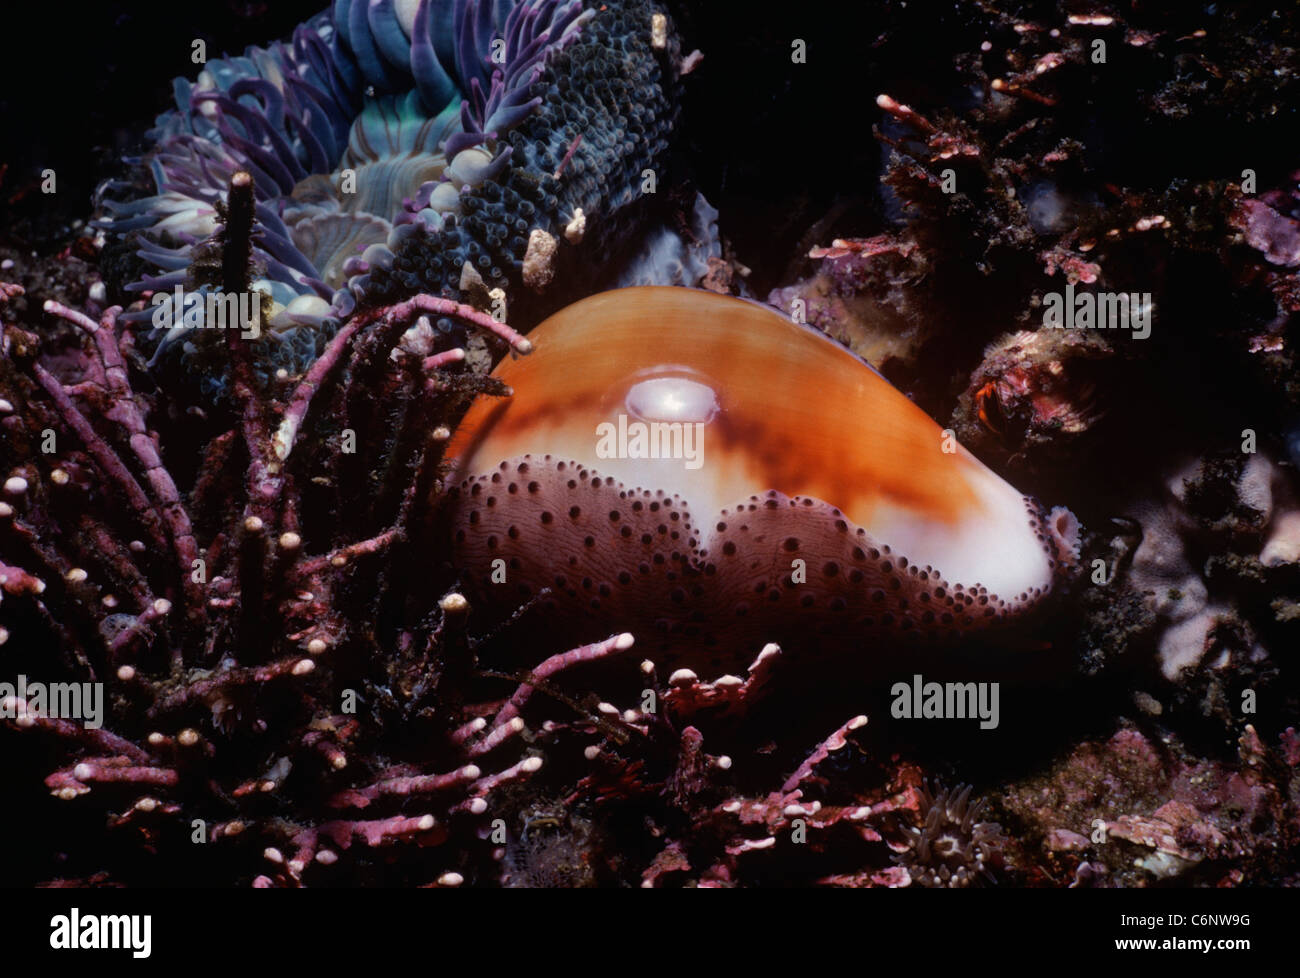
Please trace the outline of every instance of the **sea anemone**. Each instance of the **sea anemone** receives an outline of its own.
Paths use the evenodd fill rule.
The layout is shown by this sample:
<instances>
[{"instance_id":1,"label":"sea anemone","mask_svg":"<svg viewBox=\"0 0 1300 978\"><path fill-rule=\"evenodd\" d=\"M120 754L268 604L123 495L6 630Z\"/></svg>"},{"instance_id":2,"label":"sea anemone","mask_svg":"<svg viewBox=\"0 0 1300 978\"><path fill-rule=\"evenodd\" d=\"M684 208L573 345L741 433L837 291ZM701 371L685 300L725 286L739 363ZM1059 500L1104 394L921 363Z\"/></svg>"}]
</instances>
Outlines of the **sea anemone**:
<instances>
[{"instance_id":1,"label":"sea anemone","mask_svg":"<svg viewBox=\"0 0 1300 978\"><path fill-rule=\"evenodd\" d=\"M195 264L203 256L198 246L215 231L230 178L241 170L253 175L256 192L255 290L269 297L269 334L280 342L258 344L259 365L300 370L317 354L324 339L359 304L394 301L420 292L458 299L468 290L512 289L519 284L532 232L601 250L628 231L628 210L641 198L645 170L661 169L675 117L676 42L657 45L651 35L651 10L638 0L592 4L577 0L339 0L299 27L290 40L207 62L196 82L175 81L176 107L157 118L147 159L157 190L153 196L120 202L118 183L103 188L106 230L135 236L139 255L152 270L127 288L166 293L178 287L201 293L221 286ZM197 334L173 326L159 346L193 352ZM445 333L455 327L445 318L436 324Z\"/></svg>"},{"instance_id":2,"label":"sea anemone","mask_svg":"<svg viewBox=\"0 0 1300 978\"><path fill-rule=\"evenodd\" d=\"M1000 828L997 823L980 821L986 805L984 798L971 802L971 785L959 785L949 790L936 783L933 787L927 782L921 791L920 826L909 828L913 844L897 859L908 871L913 883L926 887L960 888L994 881L990 869L997 853Z\"/></svg>"}]
</instances>

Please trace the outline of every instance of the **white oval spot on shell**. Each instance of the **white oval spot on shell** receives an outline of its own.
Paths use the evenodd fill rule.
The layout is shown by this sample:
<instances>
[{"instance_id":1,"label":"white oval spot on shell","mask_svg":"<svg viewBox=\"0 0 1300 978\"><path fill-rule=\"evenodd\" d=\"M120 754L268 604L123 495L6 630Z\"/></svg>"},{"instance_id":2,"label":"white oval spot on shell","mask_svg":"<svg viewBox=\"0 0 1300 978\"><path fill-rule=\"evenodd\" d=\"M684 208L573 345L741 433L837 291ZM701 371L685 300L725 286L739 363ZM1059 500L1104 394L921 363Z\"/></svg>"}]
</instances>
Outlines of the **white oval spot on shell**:
<instances>
[{"instance_id":1,"label":"white oval spot on shell","mask_svg":"<svg viewBox=\"0 0 1300 978\"><path fill-rule=\"evenodd\" d=\"M718 397L714 389L706 384L680 375L654 377L635 383L629 390L625 400L626 411L644 421L657 422L708 423L715 417L719 409Z\"/></svg>"}]
</instances>

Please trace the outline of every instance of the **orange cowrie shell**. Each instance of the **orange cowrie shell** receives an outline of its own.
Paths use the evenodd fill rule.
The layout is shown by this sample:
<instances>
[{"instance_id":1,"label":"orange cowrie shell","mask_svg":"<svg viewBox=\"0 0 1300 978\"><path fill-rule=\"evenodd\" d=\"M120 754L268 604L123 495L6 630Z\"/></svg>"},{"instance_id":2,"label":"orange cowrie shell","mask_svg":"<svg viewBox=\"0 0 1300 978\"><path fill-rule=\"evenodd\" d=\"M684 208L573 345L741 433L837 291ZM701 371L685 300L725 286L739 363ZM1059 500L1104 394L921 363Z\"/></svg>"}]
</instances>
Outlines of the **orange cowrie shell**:
<instances>
[{"instance_id":1,"label":"orange cowrie shell","mask_svg":"<svg viewBox=\"0 0 1300 978\"><path fill-rule=\"evenodd\" d=\"M689 289L651 287L603 292L560 311L532 331L533 355L501 362L493 374L514 391L509 399L482 398L473 405L449 444L448 513L453 559L481 613L505 616L534 598L549 639L589 641L627 630L637 635L639 652L674 665L746 665L766 641L780 641L789 654L802 646L852 649L906 636L943 639L981 630L1028 611L1050 592L1064 562L1073 561L1078 525L1065 509L1048 513L990 471L868 365L823 335L756 303Z\"/></svg>"}]
</instances>

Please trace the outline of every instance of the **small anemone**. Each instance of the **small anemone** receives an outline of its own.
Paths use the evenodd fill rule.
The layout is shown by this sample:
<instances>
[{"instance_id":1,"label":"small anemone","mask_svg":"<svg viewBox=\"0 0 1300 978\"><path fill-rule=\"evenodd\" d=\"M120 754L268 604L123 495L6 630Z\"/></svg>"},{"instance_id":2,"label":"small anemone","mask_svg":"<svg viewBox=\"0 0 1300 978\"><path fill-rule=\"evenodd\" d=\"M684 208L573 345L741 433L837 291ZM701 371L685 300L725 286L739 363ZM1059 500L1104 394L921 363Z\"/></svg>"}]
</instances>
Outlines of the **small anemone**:
<instances>
[{"instance_id":1,"label":"small anemone","mask_svg":"<svg viewBox=\"0 0 1300 978\"><path fill-rule=\"evenodd\" d=\"M908 872L914 884L926 887L960 888L996 882L989 869L1000 847L1001 830L997 823L979 821L986 805L985 799L970 800L972 789L968 784L949 789L936 782L932 789L928 781L921 790L920 826L907 828L913 844L896 859Z\"/></svg>"}]
</instances>

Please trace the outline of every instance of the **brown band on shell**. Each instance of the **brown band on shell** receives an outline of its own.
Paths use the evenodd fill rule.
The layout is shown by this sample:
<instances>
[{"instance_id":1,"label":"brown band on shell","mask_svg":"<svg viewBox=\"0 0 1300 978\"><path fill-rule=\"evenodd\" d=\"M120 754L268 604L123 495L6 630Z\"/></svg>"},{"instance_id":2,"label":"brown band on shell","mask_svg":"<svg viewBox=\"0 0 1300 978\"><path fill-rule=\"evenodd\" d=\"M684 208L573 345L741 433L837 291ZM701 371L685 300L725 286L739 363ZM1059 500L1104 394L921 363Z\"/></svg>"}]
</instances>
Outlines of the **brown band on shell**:
<instances>
[{"instance_id":1,"label":"brown band on shell","mask_svg":"<svg viewBox=\"0 0 1300 978\"><path fill-rule=\"evenodd\" d=\"M526 455L504 461L490 473L468 479L450 491L449 529L466 589L486 621L501 620L546 591L534 612L548 641L588 641L623 629L636 634L641 655L651 651L668 664L740 671L768 641L816 647L820 652L854 654L887 640L942 642L985 630L1028 608L1041 592L1004 599L976 583L950 582L935 567L917 566L822 501L770 491L725 508L710 526L699 526L683 501L662 492L627 486L573 460ZM795 582L796 560L803 561L803 581Z\"/></svg>"}]
</instances>

